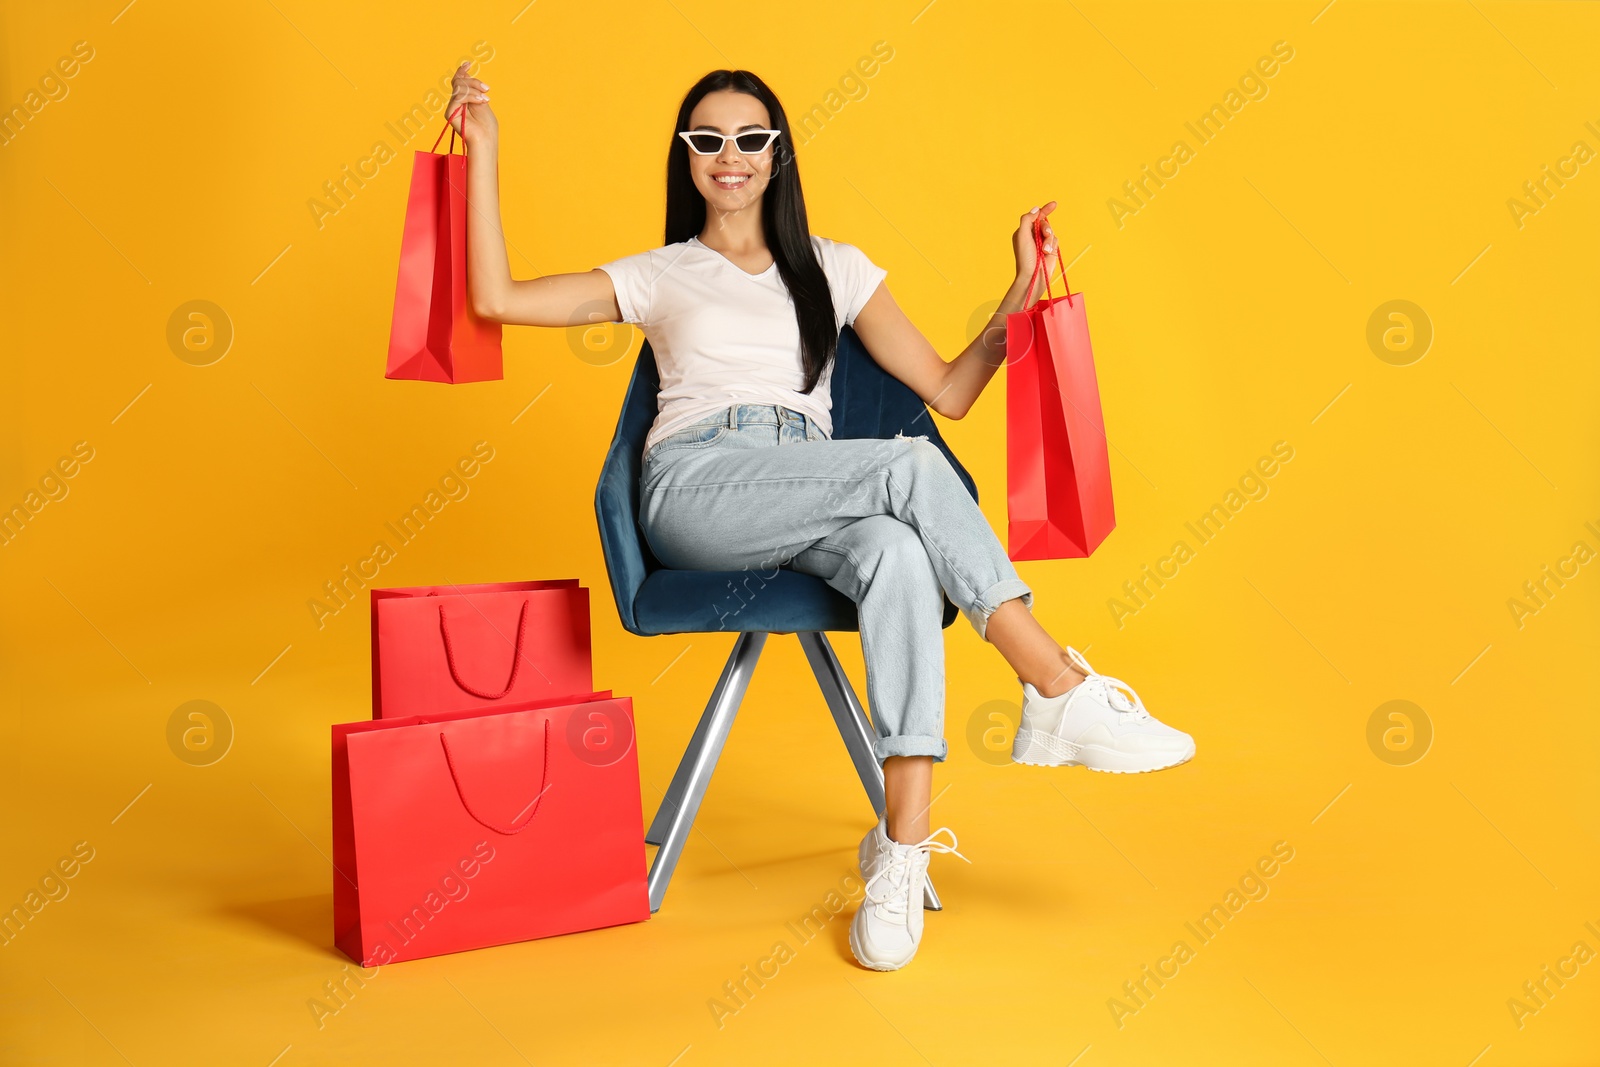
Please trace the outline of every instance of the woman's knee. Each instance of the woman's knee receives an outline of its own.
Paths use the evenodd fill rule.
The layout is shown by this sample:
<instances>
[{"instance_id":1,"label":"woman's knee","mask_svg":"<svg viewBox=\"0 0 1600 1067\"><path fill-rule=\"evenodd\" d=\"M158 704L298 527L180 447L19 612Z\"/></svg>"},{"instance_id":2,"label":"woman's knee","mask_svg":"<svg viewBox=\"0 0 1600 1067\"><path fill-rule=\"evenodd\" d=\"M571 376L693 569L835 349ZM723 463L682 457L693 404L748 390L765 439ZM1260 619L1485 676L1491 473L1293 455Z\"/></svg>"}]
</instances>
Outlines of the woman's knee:
<instances>
[{"instance_id":1,"label":"woman's knee","mask_svg":"<svg viewBox=\"0 0 1600 1067\"><path fill-rule=\"evenodd\" d=\"M923 483L959 484L954 468L942 449L924 437L896 438L901 447L897 462L912 474L913 478Z\"/></svg>"},{"instance_id":2,"label":"woman's knee","mask_svg":"<svg viewBox=\"0 0 1600 1067\"><path fill-rule=\"evenodd\" d=\"M945 459L943 451L929 440L925 435L910 437L901 435L894 439L903 443L904 453L918 464L928 464Z\"/></svg>"}]
</instances>

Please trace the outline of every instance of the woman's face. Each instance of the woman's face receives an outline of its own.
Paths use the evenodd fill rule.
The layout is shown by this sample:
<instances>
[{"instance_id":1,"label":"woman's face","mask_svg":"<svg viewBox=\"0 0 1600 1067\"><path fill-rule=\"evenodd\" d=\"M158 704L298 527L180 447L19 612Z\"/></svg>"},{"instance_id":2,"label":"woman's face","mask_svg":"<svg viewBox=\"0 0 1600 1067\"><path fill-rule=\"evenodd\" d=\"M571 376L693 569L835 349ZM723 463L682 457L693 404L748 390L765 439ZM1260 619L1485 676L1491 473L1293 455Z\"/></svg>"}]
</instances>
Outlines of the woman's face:
<instances>
[{"instance_id":1,"label":"woman's face","mask_svg":"<svg viewBox=\"0 0 1600 1067\"><path fill-rule=\"evenodd\" d=\"M741 154L733 139L728 139L718 153L704 156L689 150L690 169L696 186L706 200L709 213L733 213L749 207L757 208L770 179L778 140L756 155ZM770 129L768 111L760 100L748 94L731 90L710 92L701 99L691 113L688 126L690 130L702 129L731 135L747 129Z\"/></svg>"}]
</instances>

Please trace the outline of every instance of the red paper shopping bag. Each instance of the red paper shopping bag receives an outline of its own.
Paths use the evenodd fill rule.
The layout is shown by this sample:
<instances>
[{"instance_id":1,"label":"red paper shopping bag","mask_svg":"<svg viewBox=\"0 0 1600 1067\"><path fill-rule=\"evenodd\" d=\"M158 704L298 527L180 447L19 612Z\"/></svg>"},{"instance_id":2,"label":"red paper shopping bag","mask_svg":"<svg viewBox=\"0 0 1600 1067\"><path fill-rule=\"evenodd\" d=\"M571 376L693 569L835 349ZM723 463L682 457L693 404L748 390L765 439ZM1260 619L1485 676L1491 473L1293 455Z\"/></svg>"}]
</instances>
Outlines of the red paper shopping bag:
<instances>
[{"instance_id":1,"label":"red paper shopping bag","mask_svg":"<svg viewBox=\"0 0 1600 1067\"><path fill-rule=\"evenodd\" d=\"M1108 449L1082 293L1072 294L1063 276L1065 295L1054 298L1046 271L1047 298L1022 311L1006 315L1008 554L1012 561L1088 557L1115 526ZM1044 265L1042 214L1033 223L1036 248L1035 278Z\"/></svg>"},{"instance_id":2,"label":"red paper shopping bag","mask_svg":"<svg viewBox=\"0 0 1600 1067\"><path fill-rule=\"evenodd\" d=\"M506 705L530 700L582 695L593 691L588 590L573 579L371 590L373 715L380 718Z\"/></svg>"},{"instance_id":3,"label":"red paper shopping bag","mask_svg":"<svg viewBox=\"0 0 1600 1067\"><path fill-rule=\"evenodd\" d=\"M454 154L455 129L447 122L451 135L450 152L437 155L438 138L431 151L415 153L400 256L386 372L386 378L456 383L503 379L501 324L481 319L473 313L467 287L467 156Z\"/></svg>"},{"instance_id":4,"label":"red paper shopping bag","mask_svg":"<svg viewBox=\"0 0 1600 1067\"><path fill-rule=\"evenodd\" d=\"M332 727L332 777L335 945L353 959L370 966L649 919L645 845L631 699L605 693L505 708L342 724Z\"/></svg>"}]
</instances>

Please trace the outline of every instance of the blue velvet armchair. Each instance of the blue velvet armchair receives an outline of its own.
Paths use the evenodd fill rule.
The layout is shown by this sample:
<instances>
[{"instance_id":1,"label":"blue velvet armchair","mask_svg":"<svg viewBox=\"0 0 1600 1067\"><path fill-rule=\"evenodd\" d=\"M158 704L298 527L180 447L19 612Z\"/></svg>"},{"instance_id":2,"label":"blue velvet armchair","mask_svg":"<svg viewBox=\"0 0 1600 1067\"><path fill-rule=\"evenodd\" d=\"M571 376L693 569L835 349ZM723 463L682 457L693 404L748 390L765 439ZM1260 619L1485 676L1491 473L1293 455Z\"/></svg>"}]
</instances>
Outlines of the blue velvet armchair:
<instances>
[{"instance_id":1,"label":"blue velvet armchair","mask_svg":"<svg viewBox=\"0 0 1600 1067\"><path fill-rule=\"evenodd\" d=\"M649 341L641 347L597 486L595 511L611 587L623 626L636 635L737 632L731 653L645 838L658 847L647 878L651 911L658 910L767 636L796 632L876 815L885 810L882 770L871 747L875 731L824 633L859 630L856 604L818 578L784 566L773 572L675 570L663 567L652 555L639 524L638 497L642 444L656 415L659 377ZM972 479L945 443L925 405L909 388L884 371L867 353L852 327L841 331L831 383L834 439L851 439L925 435L942 450L976 501L978 492ZM753 582L763 593L747 602L729 600ZM949 627L959 611L946 597L942 625ZM930 881L924 906L937 910L940 902Z\"/></svg>"}]
</instances>

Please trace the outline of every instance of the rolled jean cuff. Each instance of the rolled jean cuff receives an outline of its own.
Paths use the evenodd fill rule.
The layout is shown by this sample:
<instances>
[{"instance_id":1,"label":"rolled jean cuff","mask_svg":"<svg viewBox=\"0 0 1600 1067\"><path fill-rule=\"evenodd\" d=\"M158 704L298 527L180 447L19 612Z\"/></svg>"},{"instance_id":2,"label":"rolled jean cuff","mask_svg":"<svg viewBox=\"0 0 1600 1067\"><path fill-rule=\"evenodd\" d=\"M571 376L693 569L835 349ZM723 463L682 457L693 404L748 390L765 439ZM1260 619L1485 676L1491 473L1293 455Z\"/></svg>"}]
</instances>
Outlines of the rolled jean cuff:
<instances>
[{"instance_id":1,"label":"rolled jean cuff","mask_svg":"<svg viewBox=\"0 0 1600 1067\"><path fill-rule=\"evenodd\" d=\"M1007 578L999 581L984 591L977 599L973 609L961 609L981 637L985 640L988 619L999 606L1010 599L1021 597L1025 606L1031 611L1034 598L1032 590L1020 578Z\"/></svg>"},{"instance_id":2,"label":"rolled jean cuff","mask_svg":"<svg viewBox=\"0 0 1600 1067\"><path fill-rule=\"evenodd\" d=\"M935 763L946 761L948 746L945 738L926 735L896 735L877 738L874 743L874 753L879 762L891 756L932 756Z\"/></svg>"}]
</instances>

